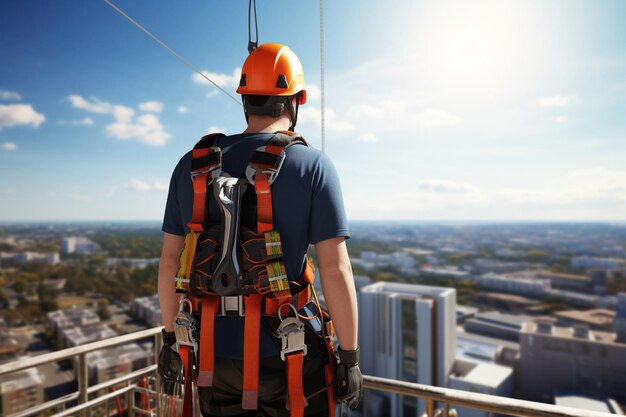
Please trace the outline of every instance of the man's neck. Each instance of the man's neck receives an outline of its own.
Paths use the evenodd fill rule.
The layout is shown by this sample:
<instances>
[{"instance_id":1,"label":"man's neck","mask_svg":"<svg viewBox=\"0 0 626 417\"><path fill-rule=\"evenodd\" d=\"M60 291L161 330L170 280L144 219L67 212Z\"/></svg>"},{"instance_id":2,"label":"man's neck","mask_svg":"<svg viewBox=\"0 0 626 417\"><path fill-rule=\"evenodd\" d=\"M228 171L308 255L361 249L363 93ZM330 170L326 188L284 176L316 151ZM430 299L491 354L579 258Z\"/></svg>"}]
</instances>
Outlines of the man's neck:
<instances>
[{"instance_id":1,"label":"man's neck","mask_svg":"<svg viewBox=\"0 0 626 417\"><path fill-rule=\"evenodd\" d=\"M288 130L290 125L290 120L284 117L278 118L262 118L250 117L247 128L241 133L266 133L264 132L272 133L278 131L284 130Z\"/></svg>"}]
</instances>

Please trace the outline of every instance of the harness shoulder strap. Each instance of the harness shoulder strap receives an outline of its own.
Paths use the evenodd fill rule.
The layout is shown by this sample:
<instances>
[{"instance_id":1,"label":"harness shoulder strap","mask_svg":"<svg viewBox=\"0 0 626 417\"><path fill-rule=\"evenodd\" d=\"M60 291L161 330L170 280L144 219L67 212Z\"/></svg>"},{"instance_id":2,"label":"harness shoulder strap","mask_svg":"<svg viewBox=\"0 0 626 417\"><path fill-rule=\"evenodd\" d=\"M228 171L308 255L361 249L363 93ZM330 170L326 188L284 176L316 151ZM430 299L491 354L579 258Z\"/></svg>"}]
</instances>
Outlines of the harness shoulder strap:
<instances>
[{"instance_id":1,"label":"harness shoulder strap","mask_svg":"<svg viewBox=\"0 0 626 417\"><path fill-rule=\"evenodd\" d=\"M222 157L221 149L215 145L218 138L225 136L223 133L215 133L204 136L197 142L192 151L191 167L190 167L194 193L193 198L193 206L192 217L188 225L191 231L196 232L200 232L204 231L203 225L206 215L206 196L207 188L214 178L220 175L221 171Z\"/></svg>"}]
</instances>

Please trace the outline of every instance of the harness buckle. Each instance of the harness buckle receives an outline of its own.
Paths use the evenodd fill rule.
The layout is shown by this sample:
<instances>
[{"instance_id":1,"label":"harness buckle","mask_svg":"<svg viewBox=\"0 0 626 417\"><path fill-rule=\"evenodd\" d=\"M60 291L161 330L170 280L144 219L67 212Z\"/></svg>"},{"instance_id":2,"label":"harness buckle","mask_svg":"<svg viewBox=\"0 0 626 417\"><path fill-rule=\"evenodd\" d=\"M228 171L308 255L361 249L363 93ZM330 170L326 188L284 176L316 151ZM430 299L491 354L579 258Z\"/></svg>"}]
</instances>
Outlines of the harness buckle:
<instances>
[{"instance_id":1,"label":"harness buckle","mask_svg":"<svg viewBox=\"0 0 626 417\"><path fill-rule=\"evenodd\" d=\"M273 183L281 169L285 159L286 153L284 149L277 155L278 159L278 163L273 167L266 167L262 168L257 164L249 164L246 168L245 174L247 179L250 184L255 185L254 176L257 174L265 174L269 175L268 182L270 185Z\"/></svg>"},{"instance_id":2,"label":"harness buckle","mask_svg":"<svg viewBox=\"0 0 626 417\"><path fill-rule=\"evenodd\" d=\"M244 299L242 295L236 295L232 296L220 296L220 309L219 314L223 316L235 316L243 317L245 314L244 303Z\"/></svg>"},{"instance_id":3,"label":"harness buckle","mask_svg":"<svg viewBox=\"0 0 626 417\"><path fill-rule=\"evenodd\" d=\"M181 309L176 318L173 326L177 344L177 348L180 346L189 346L193 352L198 352L198 344L193 335L196 329L196 321L191 313Z\"/></svg>"},{"instance_id":4,"label":"harness buckle","mask_svg":"<svg viewBox=\"0 0 626 417\"><path fill-rule=\"evenodd\" d=\"M201 170L191 171L191 176L192 182L196 176L202 174L206 173L207 174L211 174L210 177L212 179L220 175L222 171L222 155L221 150L218 146L213 146L209 149L209 153L215 153L218 157L218 163L213 165L206 169Z\"/></svg>"},{"instance_id":5,"label":"harness buckle","mask_svg":"<svg viewBox=\"0 0 626 417\"><path fill-rule=\"evenodd\" d=\"M286 355L297 352L302 352L305 357L307 353L307 346L305 343L305 332L304 323L297 317L288 317L282 320L274 335L282 340L282 348L280 352L280 356L283 361L286 361Z\"/></svg>"}]
</instances>

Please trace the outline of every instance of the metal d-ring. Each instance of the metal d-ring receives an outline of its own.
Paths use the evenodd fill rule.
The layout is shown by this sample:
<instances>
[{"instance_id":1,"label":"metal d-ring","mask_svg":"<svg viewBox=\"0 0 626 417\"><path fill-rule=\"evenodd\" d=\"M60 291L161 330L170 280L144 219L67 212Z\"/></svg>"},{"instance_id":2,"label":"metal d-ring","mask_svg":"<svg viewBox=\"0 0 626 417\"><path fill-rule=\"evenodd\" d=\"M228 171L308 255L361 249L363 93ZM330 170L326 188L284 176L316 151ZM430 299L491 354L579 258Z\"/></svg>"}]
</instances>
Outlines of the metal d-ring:
<instances>
[{"instance_id":1,"label":"metal d-ring","mask_svg":"<svg viewBox=\"0 0 626 417\"><path fill-rule=\"evenodd\" d=\"M285 303L281 305L280 305L278 309L278 317L281 322L284 320L282 316L282 308L286 305L290 307L296 317L298 316L298 313L296 308L293 304L289 303Z\"/></svg>"}]
</instances>

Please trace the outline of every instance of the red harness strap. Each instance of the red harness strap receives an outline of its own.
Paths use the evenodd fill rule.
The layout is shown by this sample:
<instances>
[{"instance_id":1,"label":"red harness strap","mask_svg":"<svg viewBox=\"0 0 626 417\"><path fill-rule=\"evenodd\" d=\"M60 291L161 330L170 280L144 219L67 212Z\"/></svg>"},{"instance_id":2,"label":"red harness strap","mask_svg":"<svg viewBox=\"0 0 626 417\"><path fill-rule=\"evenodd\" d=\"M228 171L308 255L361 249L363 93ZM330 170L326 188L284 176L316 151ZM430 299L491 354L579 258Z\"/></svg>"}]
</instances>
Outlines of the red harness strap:
<instances>
[{"instance_id":1,"label":"red harness strap","mask_svg":"<svg viewBox=\"0 0 626 417\"><path fill-rule=\"evenodd\" d=\"M221 168L221 149L211 146L218 137L224 134L215 134L205 135L195 146L192 152L191 173L194 191L192 217L188 225L190 229L196 232L200 232L204 231L203 224L205 218L207 186L212 180L215 174L219 175Z\"/></svg>"},{"instance_id":2,"label":"red harness strap","mask_svg":"<svg viewBox=\"0 0 626 417\"><path fill-rule=\"evenodd\" d=\"M257 409L258 395L259 369L260 320L261 312L262 294L252 294L245 297L244 345L243 366L243 378L242 409L249 410Z\"/></svg>"},{"instance_id":3,"label":"red harness strap","mask_svg":"<svg viewBox=\"0 0 626 417\"><path fill-rule=\"evenodd\" d=\"M191 367L193 363L193 354L188 346L183 345L178 347L179 355L183 363L184 377L183 405L182 416L185 417L189 417L193 416L193 396L192 391L193 387L192 383L193 371Z\"/></svg>"},{"instance_id":4,"label":"red harness strap","mask_svg":"<svg viewBox=\"0 0 626 417\"><path fill-rule=\"evenodd\" d=\"M200 353L198 356L199 365L198 382L198 387L210 387L213 385L214 367L214 325L220 298L219 296L205 295L202 299L200 338Z\"/></svg>"},{"instance_id":5,"label":"red harness strap","mask_svg":"<svg viewBox=\"0 0 626 417\"><path fill-rule=\"evenodd\" d=\"M291 417L303 417L306 404L303 388L303 368L304 356L302 352L299 352L286 355L287 385L288 403Z\"/></svg>"},{"instance_id":6,"label":"red harness strap","mask_svg":"<svg viewBox=\"0 0 626 417\"><path fill-rule=\"evenodd\" d=\"M244 386L242 405L242 409L256 409L258 393L258 361L260 314L260 300L258 310L250 311L247 303L246 308L244 338L245 342L244 351L244 368L243 372ZM280 167L257 163L257 172L253 176L257 201L257 233L260 234L274 230L271 190L270 186L274 176ZM302 352L286 355L287 367L287 392L291 417L303 417L306 402L303 390L302 372L304 356ZM286 144L272 144L270 139L270 144L266 145L263 152L267 154L272 154L282 159L284 155ZM276 310L283 303L278 300ZM298 305L300 300L298 296L295 301ZM285 302L290 302L289 296ZM308 293L308 291L301 291L301 293ZM309 294L301 294L305 296Z\"/></svg>"}]
</instances>

